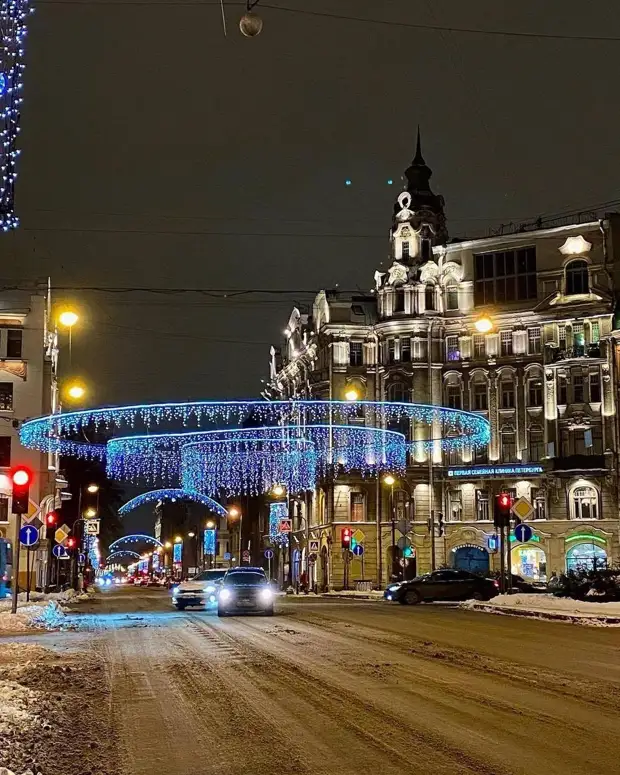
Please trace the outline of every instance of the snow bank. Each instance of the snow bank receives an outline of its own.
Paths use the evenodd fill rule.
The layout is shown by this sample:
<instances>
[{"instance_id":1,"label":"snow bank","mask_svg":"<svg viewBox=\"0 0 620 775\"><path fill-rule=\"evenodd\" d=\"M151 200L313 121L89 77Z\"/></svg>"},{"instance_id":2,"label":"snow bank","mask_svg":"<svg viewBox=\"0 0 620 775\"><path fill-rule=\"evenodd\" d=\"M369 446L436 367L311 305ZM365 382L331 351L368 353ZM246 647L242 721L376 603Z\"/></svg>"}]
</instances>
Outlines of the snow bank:
<instances>
[{"instance_id":1,"label":"snow bank","mask_svg":"<svg viewBox=\"0 0 620 775\"><path fill-rule=\"evenodd\" d=\"M0 632L23 632L31 628L58 629L65 623L66 615L57 602L51 601L44 605L40 604L19 606L16 614L12 614L9 610L0 611Z\"/></svg>"},{"instance_id":2,"label":"snow bank","mask_svg":"<svg viewBox=\"0 0 620 775\"><path fill-rule=\"evenodd\" d=\"M36 693L13 681L0 681L0 734L5 734L11 730L22 732L30 729L36 726L36 718L29 712L28 707L36 697Z\"/></svg>"},{"instance_id":3,"label":"snow bank","mask_svg":"<svg viewBox=\"0 0 620 775\"><path fill-rule=\"evenodd\" d=\"M497 613L516 614L549 619L561 619L580 623L603 624L608 623L613 625L620 623L620 602L597 603L558 597L548 594L516 594L514 595L499 595L486 602L471 600L463 602L460 607Z\"/></svg>"},{"instance_id":4,"label":"snow bank","mask_svg":"<svg viewBox=\"0 0 620 775\"><path fill-rule=\"evenodd\" d=\"M3 767L0 767L0 775L15 775L17 774L8 769ZM35 775L35 773L31 770L28 770L21 775ZM37 773L36 775L41 775L43 774L41 773Z\"/></svg>"}]
</instances>

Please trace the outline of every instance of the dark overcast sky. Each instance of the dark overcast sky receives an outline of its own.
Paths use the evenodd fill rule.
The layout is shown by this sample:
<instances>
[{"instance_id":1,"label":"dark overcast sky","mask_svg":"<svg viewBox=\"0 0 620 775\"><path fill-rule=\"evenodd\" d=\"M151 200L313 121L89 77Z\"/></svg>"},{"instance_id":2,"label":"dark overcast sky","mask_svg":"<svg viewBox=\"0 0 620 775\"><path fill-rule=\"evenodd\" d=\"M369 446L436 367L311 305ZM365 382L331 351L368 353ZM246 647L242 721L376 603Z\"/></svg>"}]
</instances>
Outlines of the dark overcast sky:
<instances>
[{"instance_id":1,"label":"dark overcast sky","mask_svg":"<svg viewBox=\"0 0 620 775\"><path fill-rule=\"evenodd\" d=\"M23 228L3 237L3 277L26 280L49 273L55 285L147 285L161 287L316 289L338 283L344 288L371 288L373 271L386 255L392 203L403 171L412 156L417 122L421 123L425 158L434 171L433 188L445 196L451 237L483 233L488 225L619 198L620 160L617 143L620 108L617 83L620 44L435 32L314 17L257 6L266 25L258 39L244 39L237 30L241 7L227 3L228 38L223 35L218 5L40 1L30 22L17 201ZM267 368L269 342L278 344L293 298L212 303L194 295L176 297L74 293L85 319L75 334L74 365L94 386L93 403L257 395ZM620 35L620 8L614 2L458 0L383 0L287 0L292 7L415 23L575 35Z\"/></svg>"}]
</instances>

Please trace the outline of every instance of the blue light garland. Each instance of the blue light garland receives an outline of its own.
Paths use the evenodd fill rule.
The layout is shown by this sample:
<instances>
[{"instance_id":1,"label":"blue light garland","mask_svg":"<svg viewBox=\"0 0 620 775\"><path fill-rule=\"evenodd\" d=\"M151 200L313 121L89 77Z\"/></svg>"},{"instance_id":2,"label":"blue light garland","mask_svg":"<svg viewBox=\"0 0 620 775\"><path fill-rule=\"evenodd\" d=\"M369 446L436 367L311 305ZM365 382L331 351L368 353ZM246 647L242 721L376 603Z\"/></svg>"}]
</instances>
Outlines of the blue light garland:
<instances>
[{"instance_id":1,"label":"blue light garland","mask_svg":"<svg viewBox=\"0 0 620 775\"><path fill-rule=\"evenodd\" d=\"M113 552L106 557L106 564L109 564L111 560L115 559L121 556L131 556L139 559L141 556L140 554L132 550L119 550Z\"/></svg>"},{"instance_id":2,"label":"blue light garland","mask_svg":"<svg viewBox=\"0 0 620 775\"><path fill-rule=\"evenodd\" d=\"M169 501L184 500L191 500L202 504L206 506L215 513L221 516L226 516L228 511L219 503L211 498L199 492L192 492L182 489L157 489L142 494L132 499L123 505L118 511L119 516L124 516L135 509L145 504L164 500Z\"/></svg>"},{"instance_id":3,"label":"blue light garland","mask_svg":"<svg viewBox=\"0 0 620 775\"><path fill-rule=\"evenodd\" d=\"M156 546L163 547L162 542L151 536L143 534L131 534L117 539L109 545L109 550L113 550L115 547L125 543L151 543Z\"/></svg>"},{"instance_id":4,"label":"blue light garland","mask_svg":"<svg viewBox=\"0 0 620 775\"><path fill-rule=\"evenodd\" d=\"M279 546L288 546L288 534L279 532L280 520L289 517L289 512L288 503L284 501L280 501L269 504L269 537L271 544Z\"/></svg>"},{"instance_id":5,"label":"blue light garland","mask_svg":"<svg viewBox=\"0 0 620 775\"><path fill-rule=\"evenodd\" d=\"M26 20L31 11L28 0L0 0L0 29L2 37L0 72L0 227L4 232L17 227L19 222L14 210L14 192L17 160L20 153L18 143L23 84L24 62L24 44L26 33Z\"/></svg>"}]
</instances>

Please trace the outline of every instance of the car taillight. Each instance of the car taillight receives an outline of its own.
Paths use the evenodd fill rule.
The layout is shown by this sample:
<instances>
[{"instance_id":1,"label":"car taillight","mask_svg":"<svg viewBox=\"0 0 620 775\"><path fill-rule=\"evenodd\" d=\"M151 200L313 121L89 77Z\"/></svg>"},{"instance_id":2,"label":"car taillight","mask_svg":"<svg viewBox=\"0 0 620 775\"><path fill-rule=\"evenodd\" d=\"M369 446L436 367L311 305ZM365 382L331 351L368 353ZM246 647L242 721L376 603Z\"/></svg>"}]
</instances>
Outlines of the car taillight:
<instances>
[{"instance_id":1,"label":"car taillight","mask_svg":"<svg viewBox=\"0 0 620 775\"><path fill-rule=\"evenodd\" d=\"M493 583L495 587L499 588L499 584L498 580L493 580Z\"/></svg>"}]
</instances>

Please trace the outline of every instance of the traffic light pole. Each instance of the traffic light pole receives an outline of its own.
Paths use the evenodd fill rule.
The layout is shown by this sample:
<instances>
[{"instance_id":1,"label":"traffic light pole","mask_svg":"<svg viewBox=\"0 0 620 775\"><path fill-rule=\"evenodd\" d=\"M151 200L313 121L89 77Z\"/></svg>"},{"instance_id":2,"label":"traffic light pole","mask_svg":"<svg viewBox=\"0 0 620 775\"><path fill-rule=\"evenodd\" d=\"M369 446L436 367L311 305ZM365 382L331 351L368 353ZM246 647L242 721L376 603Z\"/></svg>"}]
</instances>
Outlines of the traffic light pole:
<instances>
[{"instance_id":1,"label":"traffic light pole","mask_svg":"<svg viewBox=\"0 0 620 775\"><path fill-rule=\"evenodd\" d=\"M21 514L14 514L15 520L14 538L12 547L13 561L13 565L11 585L12 590L12 600L11 613L16 614L17 610L19 579L20 551L20 542L19 537L22 519Z\"/></svg>"}]
</instances>

